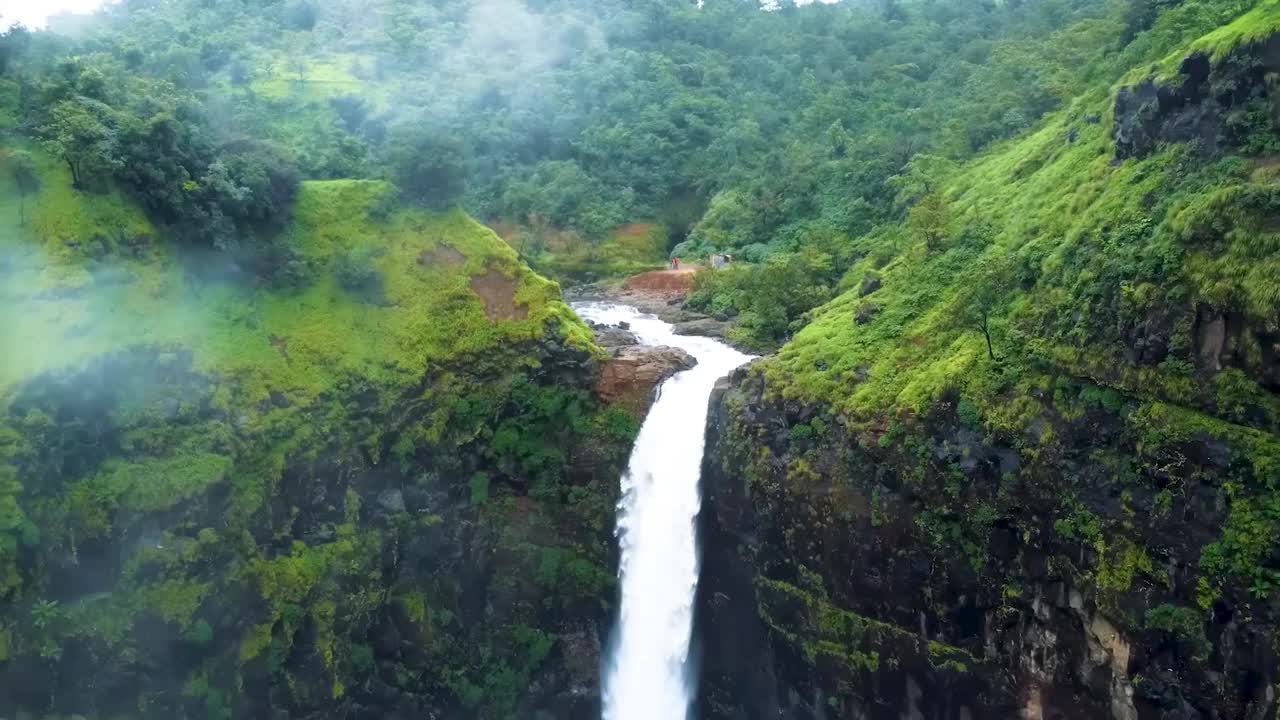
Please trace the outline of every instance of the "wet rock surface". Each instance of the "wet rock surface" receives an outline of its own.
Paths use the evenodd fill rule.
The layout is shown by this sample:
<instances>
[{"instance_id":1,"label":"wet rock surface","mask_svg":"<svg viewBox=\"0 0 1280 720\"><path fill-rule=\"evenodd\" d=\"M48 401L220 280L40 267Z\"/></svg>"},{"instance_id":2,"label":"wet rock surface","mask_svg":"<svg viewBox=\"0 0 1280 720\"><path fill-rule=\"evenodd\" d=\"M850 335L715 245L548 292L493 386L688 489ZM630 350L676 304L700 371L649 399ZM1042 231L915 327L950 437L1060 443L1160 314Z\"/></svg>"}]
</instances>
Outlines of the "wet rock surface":
<instances>
[{"instance_id":1,"label":"wet rock surface","mask_svg":"<svg viewBox=\"0 0 1280 720\"><path fill-rule=\"evenodd\" d=\"M1244 139L1234 115L1255 105L1268 108L1273 101L1275 90L1266 77L1280 69L1280 37L1274 36L1267 41L1213 63L1205 54L1190 55L1180 64L1177 80L1159 83L1148 80L1119 91L1115 100L1113 133L1116 160L1150 155L1161 142L1196 142L1202 151L1214 153L1223 148L1238 144Z\"/></svg>"},{"instance_id":2,"label":"wet rock surface","mask_svg":"<svg viewBox=\"0 0 1280 720\"><path fill-rule=\"evenodd\" d=\"M588 326L592 329L596 342L604 348L615 348L638 344L638 339L630 330L622 325L607 325L590 321L587 321Z\"/></svg>"},{"instance_id":3,"label":"wet rock surface","mask_svg":"<svg viewBox=\"0 0 1280 720\"><path fill-rule=\"evenodd\" d=\"M567 417L546 416L543 428L526 407L530 397L553 409L593 388L603 368L590 354L551 335L518 348L529 369L517 385L524 397L498 395L477 414L477 426L500 430L556 454L557 492L581 498L579 505L529 496L527 467L490 451L494 445L451 423L445 441L396 456L387 449L427 425L420 387L395 396L356 376L304 408L296 452L274 457L263 442L263 415L292 409L274 400L225 408L212 400L214 380L193 370L190 354L146 348L106 357L84 369L38 379L18 389L0 420L11 423L56 416L61 422L31 441L35 452L20 458L28 492L52 495L125 460L135 472L119 476L133 488L145 471L188 442L209 449L162 468L161 481L222 456L237 458L236 484L252 475L264 458L277 457L269 484L250 497L257 504L245 509L229 474L212 474L202 487L177 496L170 486L112 510L112 528L63 540L45 533L46 549L39 560L50 608L86 608L82 616L59 615L60 627L42 649L27 640L9 645L13 626L0 627L0 702L1 717L206 717L206 701L183 692L187 676L198 672L212 687L237 688L218 698L217 718L444 718L509 716L465 705L440 679L451 665L480 683L508 670L473 658L494 656L491 649L532 637L545 647L545 656L516 689L514 717L599 718L600 647L610 619L607 592L567 590L544 574L502 572L565 556L593 578L610 578L613 511L630 442L625 432L587 437L570 431ZM443 371L464 384L473 402L512 385L500 364L469 356L451 367L428 369L421 385L432 388ZM178 583L151 558L191 557L190 580ZM161 599L190 609L179 619L147 608ZM119 636L105 634L98 617L126 618ZM142 433L171 440L160 450L128 440ZM326 423L338 412L342 420L308 435L311 423ZM575 404L578 412L597 413L601 405ZM190 586L200 590L196 602L183 599ZM37 556L21 557L27 574ZM378 428L376 445L363 432Z\"/></svg>"}]
</instances>

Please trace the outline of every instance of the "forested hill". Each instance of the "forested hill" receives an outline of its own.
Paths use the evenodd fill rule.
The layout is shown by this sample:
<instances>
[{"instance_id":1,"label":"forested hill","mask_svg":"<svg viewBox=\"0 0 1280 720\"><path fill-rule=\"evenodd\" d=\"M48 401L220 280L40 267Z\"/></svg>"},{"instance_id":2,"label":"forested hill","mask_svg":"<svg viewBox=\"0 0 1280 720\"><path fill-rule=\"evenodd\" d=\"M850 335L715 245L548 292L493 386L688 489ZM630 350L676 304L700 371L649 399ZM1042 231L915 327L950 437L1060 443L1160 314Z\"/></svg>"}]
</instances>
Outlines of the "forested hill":
<instances>
[{"instance_id":1,"label":"forested hill","mask_svg":"<svg viewBox=\"0 0 1280 720\"><path fill-rule=\"evenodd\" d=\"M69 27L67 37L11 31L1 44L3 125L65 153L86 187L112 181L137 197L156 221L173 226L188 243L230 246L252 236L261 244L288 210L292 178L393 178L411 200L441 207L460 201L475 216L534 229L521 243L535 258L548 238L599 244L628 222L656 221L682 254L734 249L748 261L807 245L826 249L834 267L810 273L814 285L829 285L848 264L836 245L904 212L903 190L888 183L918 153L955 161L1024 130L1096 81L1114 78L1153 45L1174 43L1193 30L1183 23L1141 36L1157 15L1155 2L1068 1L819 3L764 12L753 2L505 0L366 3L310 0L252 3L235 0L127 1ZM1190 13L1193 27L1226 20L1248 3L1208 3ZM759 318L751 334L765 344L784 338L797 309L780 318ZM604 266L627 252L616 250L579 264ZM662 260L666 242L635 259Z\"/></svg>"}]
</instances>

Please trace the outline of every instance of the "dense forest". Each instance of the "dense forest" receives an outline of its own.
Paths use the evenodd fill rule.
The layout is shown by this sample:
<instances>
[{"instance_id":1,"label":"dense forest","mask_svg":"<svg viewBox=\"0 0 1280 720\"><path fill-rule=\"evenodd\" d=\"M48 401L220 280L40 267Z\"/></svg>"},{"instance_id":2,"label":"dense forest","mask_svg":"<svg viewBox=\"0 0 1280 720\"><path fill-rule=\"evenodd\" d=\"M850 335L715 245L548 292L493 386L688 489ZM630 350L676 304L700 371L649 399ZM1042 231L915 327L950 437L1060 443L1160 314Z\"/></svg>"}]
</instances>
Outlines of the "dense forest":
<instances>
[{"instance_id":1,"label":"dense forest","mask_svg":"<svg viewBox=\"0 0 1280 720\"><path fill-rule=\"evenodd\" d=\"M93 14L0 33L0 659L0 717L598 717L600 658L615 600L613 517L618 477L644 409L594 392L610 359L563 301L561 289L730 252L731 267L697 273L683 309L728 322L727 339L764 356L713 397L706 476L707 571L698 603L706 670L698 714L710 718L1273 718L1280 709L1280 173L1280 4L1273 0L851 0L802 4L720 0L122 0Z\"/></svg>"},{"instance_id":2,"label":"dense forest","mask_svg":"<svg viewBox=\"0 0 1280 720\"><path fill-rule=\"evenodd\" d=\"M811 5L763 12L752 3L495 2L380 3L278 2L123 3L66 38L11 30L4 44L8 122L64 160L78 187L112 182L135 197L151 218L191 245L240 246L264 274L285 283L300 270L288 247L271 245L272 230L287 218L297 179L389 178L408 201L439 209L459 202L475 217L514 225L524 252L558 276L651 263L669 249L689 257L729 249L748 261L773 260L751 280L785 296L776 298L734 288L707 289L696 302L720 313L740 314L742 340L766 348L786 339L802 312L828 299L852 259L848 239L900 218L959 161L1021 131L1088 88L1242 10L1247 3L1213 3L1182 10L1184 17L1145 34L1159 7L1154 3L1055 2L1006 4L957 2ZM639 220L659 224L659 245L608 243L611 231ZM557 230L570 231L576 262L537 261Z\"/></svg>"}]
</instances>

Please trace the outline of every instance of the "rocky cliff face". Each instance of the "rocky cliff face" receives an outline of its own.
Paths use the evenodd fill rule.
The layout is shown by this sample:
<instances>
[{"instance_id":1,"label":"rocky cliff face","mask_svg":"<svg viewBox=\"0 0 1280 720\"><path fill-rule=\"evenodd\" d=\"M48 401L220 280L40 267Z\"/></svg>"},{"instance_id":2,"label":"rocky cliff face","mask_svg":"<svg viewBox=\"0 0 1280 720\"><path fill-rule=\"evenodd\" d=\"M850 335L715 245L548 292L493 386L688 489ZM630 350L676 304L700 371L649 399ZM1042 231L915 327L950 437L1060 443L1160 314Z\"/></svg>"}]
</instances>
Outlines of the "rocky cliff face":
<instances>
[{"instance_id":1,"label":"rocky cliff face","mask_svg":"<svg viewBox=\"0 0 1280 720\"><path fill-rule=\"evenodd\" d=\"M1115 411L1099 406L1076 418L1048 417L1042 431L1061 438L1057 452L1032 458L1017 449L1017 439L986 437L945 406L897 439L846 430L833 421L817 437L795 429L822 423L821 413L769 399L759 376L740 372L714 395L704 476L704 569L697 602L704 663L700 708L704 718L1116 718L1272 718L1276 713L1280 606L1237 585L1212 594L1196 572L1203 549L1219 537L1230 509L1230 480L1245 471L1229 443L1202 436L1178 442L1162 469L1142 469L1120 484L1113 461L1141 452ZM1098 533L1097 519L1127 518L1132 533Z\"/></svg>"},{"instance_id":2,"label":"rocky cliff face","mask_svg":"<svg viewBox=\"0 0 1280 720\"><path fill-rule=\"evenodd\" d=\"M1113 133L1116 159L1149 156L1160 143L1195 142L1201 150L1211 153L1247 142L1259 119L1264 123L1274 104L1274 86L1266 77L1280 68L1280 38L1273 37L1245 53L1237 53L1214 63L1207 51L1194 53L1182 60L1175 78L1165 82L1146 80L1120 90L1115 99Z\"/></svg>"}]
</instances>

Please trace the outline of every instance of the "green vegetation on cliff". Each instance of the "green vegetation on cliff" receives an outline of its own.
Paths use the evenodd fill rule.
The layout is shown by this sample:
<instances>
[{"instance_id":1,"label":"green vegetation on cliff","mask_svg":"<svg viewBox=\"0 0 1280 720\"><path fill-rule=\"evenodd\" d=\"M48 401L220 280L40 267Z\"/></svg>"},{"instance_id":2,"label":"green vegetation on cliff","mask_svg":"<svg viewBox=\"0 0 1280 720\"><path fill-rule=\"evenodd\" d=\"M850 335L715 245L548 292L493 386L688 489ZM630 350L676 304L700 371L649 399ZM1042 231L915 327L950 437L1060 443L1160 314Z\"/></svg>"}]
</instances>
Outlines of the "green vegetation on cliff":
<instances>
[{"instance_id":1,"label":"green vegetation on cliff","mask_svg":"<svg viewBox=\"0 0 1280 720\"><path fill-rule=\"evenodd\" d=\"M458 210L436 214L400 205L388 184L364 179L302 182L290 219L270 242L289 251L288 283L255 280L251 255L184 248L119 192L87 193L73 189L69 171L37 147L18 147L0 156L0 177L12 183L14 163L29 157L39 182L35 193L6 192L0 208L4 362L0 379L0 588L6 681L18 706L171 717L197 707L212 717L257 713L270 687L286 688L292 707L340 702L349 692L366 699L377 665L396 669L392 703L503 717L530 700L525 689L553 651L561 668L608 601L612 585L608 537L619 464L636 425L619 411L599 407L586 390L595 350L588 331L560 300L558 288L519 262L513 249ZM139 689L102 695L83 679L101 676L103 666ZM379 637L418 633L418 657L406 658ZM542 566L522 581L485 567ZM477 616L476 592L501 609ZM470 477L489 478L477 494Z\"/></svg>"},{"instance_id":2,"label":"green vegetation on cliff","mask_svg":"<svg viewBox=\"0 0 1280 720\"><path fill-rule=\"evenodd\" d=\"M1221 545L1207 548L1203 568L1220 581L1224 572L1245 579L1260 597L1278 588L1279 576L1250 534L1276 536L1280 526L1266 509L1280 473L1280 405L1271 341L1280 311L1280 243L1268 223L1277 189L1267 155L1276 135L1269 123L1253 124L1250 118L1267 107L1267 95L1250 93L1220 112L1224 127L1194 144L1168 144L1136 158L1117 160L1116 139L1130 118L1115 117L1111 99L1124 86L1082 97L1023 139L1009 142L954 172L940 191L948 207L940 246L931 249L912 223L883 227L854 242L846 292L822 308L764 370L786 397L811 403L820 399L861 427L882 427L887 420L924 416L956 396L984 431L1020 438L1025 453L1054 452L1050 418L1082 416L1110 392L1138 446L1140 466L1155 468L1169 462L1180 444L1211 439L1226 443L1241 462L1233 498L1244 517L1231 516ZM1280 4L1262 5L1212 34L1240 39L1232 53L1215 46L1214 82L1248 83L1255 52L1250 28L1280 22ZM1185 31L1194 7L1172 9L1156 23L1155 34L1167 24Z\"/></svg>"},{"instance_id":3,"label":"green vegetation on cliff","mask_svg":"<svg viewBox=\"0 0 1280 720\"><path fill-rule=\"evenodd\" d=\"M1215 686L1222 673L1257 673L1273 684L1280 590L1280 345L1280 237L1275 232L1277 127L1275 80L1280 4L1173 3L1116 53L1092 58L1081 92L1022 136L994 144L967 162L916 154L892 180L904 212L860 235L801 245L793 258L843 258L844 272L813 262L810 282L749 267L702 279L692 300L702 307L769 297L773 333L754 333L756 307L738 319L748 338L791 339L754 367L727 400L726 438L720 451L726 487L744 477L753 542L736 550L754 575L760 622L791 651L776 650L779 692L862 708L910 701L886 660L892 641L848 638L845 657L818 652L830 633L816 619L842 612L997 662L959 688L908 643L895 654L941 706L998 712L1004 674L1109 699L1109 710L1040 696L1045 714L1090 718L1100 712L1157 713L1179 701L1270 715L1275 698L1251 695L1248 682ZM1235 653L1236 642L1269 647L1262 662ZM720 518L730 538L738 531L732 505ZM715 680L713 694L736 683L729 672ZM877 652L879 669L850 659ZM808 311L802 292L827 301Z\"/></svg>"}]
</instances>

